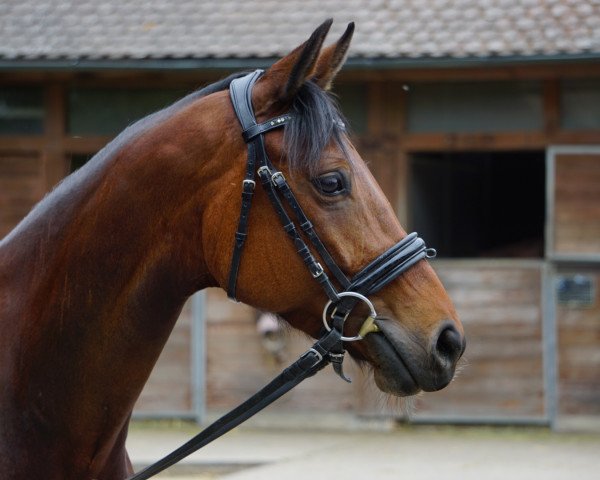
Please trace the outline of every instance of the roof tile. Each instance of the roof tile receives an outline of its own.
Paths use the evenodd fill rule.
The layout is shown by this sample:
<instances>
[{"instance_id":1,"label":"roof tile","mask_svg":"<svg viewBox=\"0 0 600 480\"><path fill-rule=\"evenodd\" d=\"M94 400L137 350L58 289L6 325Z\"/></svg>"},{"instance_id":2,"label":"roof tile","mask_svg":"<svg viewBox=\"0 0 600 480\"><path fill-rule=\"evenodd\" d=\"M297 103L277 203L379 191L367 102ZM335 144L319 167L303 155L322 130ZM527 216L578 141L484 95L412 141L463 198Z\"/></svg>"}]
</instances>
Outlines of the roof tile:
<instances>
[{"instance_id":1,"label":"roof tile","mask_svg":"<svg viewBox=\"0 0 600 480\"><path fill-rule=\"evenodd\" d=\"M600 53L600 0L290 0L283 2L272 0L221 0L217 2L205 0L134 0L127 2L118 0L3 0L0 4L0 58L10 59L19 58L43 59L64 58L169 58L180 57L203 58L228 58L269 57L283 54L305 39L312 30L328 16L336 17L331 36L339 36L349 20L357 21L357 32L351 53L356 57L386 57L407 58L507 55L542 55L588 53Z\"/></svg>"}]
</instances>

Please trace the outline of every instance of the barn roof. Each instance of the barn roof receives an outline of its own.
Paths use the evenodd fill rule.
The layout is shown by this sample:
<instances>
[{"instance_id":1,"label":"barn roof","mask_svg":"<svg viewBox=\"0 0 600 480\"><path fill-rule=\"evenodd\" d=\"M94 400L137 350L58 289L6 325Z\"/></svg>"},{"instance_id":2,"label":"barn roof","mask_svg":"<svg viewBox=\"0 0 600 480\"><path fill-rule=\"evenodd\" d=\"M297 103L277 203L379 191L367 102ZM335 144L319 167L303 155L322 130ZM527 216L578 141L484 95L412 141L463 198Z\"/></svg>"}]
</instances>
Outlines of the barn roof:
<instances>
[{"instance_id":1,"label":"barn roof","mask_svg":"<svg viewBox=\"0 0 600 480\"><path fill-rule=\"evenodd\" d=\"M600 54L600 0L215 0L1 0L0 5L0 59L14 61L21 60L110 59L259 59L279 56L306 39L309 33L327 17L334 17L333 36L341 33L348 21L356 21L357 28L350 55L356 59L419 59L513 57L563 57Z\"/></svg>"}]
</instances>

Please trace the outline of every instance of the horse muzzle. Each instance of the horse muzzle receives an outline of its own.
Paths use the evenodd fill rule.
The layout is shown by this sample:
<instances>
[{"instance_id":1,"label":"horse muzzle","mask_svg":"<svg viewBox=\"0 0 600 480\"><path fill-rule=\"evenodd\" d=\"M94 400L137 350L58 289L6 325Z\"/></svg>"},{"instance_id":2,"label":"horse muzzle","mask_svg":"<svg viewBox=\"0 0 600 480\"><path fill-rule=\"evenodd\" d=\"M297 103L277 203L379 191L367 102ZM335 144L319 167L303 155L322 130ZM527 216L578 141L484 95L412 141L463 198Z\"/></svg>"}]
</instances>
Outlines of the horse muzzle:
<instances>
[{"instance_id":1,"label":"horse muzzle","mask_svg":"<svg viewBox=\"0 0 600 480\"><path fill-rule=\"evenodd\" d=\"M437 391L447 386L453 379L458 361L464 352L466 344L464 335L449 321L443 321L430 339L422 341L416 336L407 333L399 322L381 317L374 320L379 331L365 336L363 348L364 355L373 366L376 383L381 390L398 396L412 395L420 391Z\"/></svg>"}]
</instances>

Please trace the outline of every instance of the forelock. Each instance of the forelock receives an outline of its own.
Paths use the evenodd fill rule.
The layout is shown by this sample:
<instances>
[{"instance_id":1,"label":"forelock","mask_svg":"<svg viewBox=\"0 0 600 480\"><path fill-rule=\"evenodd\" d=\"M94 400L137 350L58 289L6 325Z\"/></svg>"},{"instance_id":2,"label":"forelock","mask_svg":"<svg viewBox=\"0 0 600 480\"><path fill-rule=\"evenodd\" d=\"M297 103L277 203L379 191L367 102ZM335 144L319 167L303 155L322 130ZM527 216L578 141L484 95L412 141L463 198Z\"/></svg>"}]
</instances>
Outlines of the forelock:
<instances>
[{"instance_id":1,"label":"forelock","mask_svg":"<svg viewBox=\"0 0 600 480\"><path fill-rule=\"evenodd\" d=\"M348 157L345 146L346 136L346 124L334 98L310 80L300 88L292 104L290 111L292 119L286 126L284 132L284 148L288 159L290 171L303 171L313 176L317 173L324 149L333 141L344 153Z\"/></svg>"}]
</instances>

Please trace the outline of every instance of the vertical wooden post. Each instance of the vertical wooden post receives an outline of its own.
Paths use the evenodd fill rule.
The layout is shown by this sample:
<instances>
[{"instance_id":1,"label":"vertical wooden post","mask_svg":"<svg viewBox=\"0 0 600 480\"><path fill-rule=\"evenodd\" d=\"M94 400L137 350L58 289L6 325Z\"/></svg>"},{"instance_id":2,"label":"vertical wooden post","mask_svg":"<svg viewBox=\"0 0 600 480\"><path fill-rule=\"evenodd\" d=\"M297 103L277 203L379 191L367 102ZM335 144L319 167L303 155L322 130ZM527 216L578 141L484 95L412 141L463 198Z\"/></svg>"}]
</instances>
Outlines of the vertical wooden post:
<instances>
[{"instance_id":1,"label":"vertical wooden post","mask_svg":"<svg viewBox=\"0 0 600 480\"><path fill-rule=\"evenodd\" d=\"M400 221L405 227L408 220L408 157L406 152L402 147L402 141L404 137L406 121L406 92L398 82L382 81L374 81L369 84L368 107L368 133L370 143L375 145L374 150L374 156L377 160L377 164L374 169L383 190L393 206Z\"/></svg>"},{"instance_id":2,"label":"vertical wooden post","mask_svg":"<svg viewBox=\"0 0 600 480\"><path fill-rule=\"evenodd\" d=\"M397 181L396 204L395 206L398 217L403 226L410 231L409 222L410 224L409 207L409 177L410 173L409 166L409 158L406 150L402 142L406 135L407 113L407 91L401 82L393 86L396 93L396 98L394 123L396 132L394 146L397 152L396 162L397 164Z\"/></svg>"},{"instance_id":3,"label":"vertical wooden post","mask_svg":"<svg viewBox=\"0 0 600 480\"><path fill-rule=\"evenodd\" d=\"M68 171L64 148L64 138L66 134L65 91L63 86L58 83L49 83L45 89L45 109L44 132L44 145L41 153L44 172L46 190L49 191L63 178L67 175Z\"/></svg>"},{"instance_id":4,"label":"vertical wooden post","mask_svg":"<svg viewBox=\"0 0 600 480\"><path fill-rule=\"evenodd\" d=\"M543 103L544 125L544 132L550 144L555 143L554 140L560 129L560 82L556 79L545 80L543 87Z\"/></svg>"}]
</instances>

